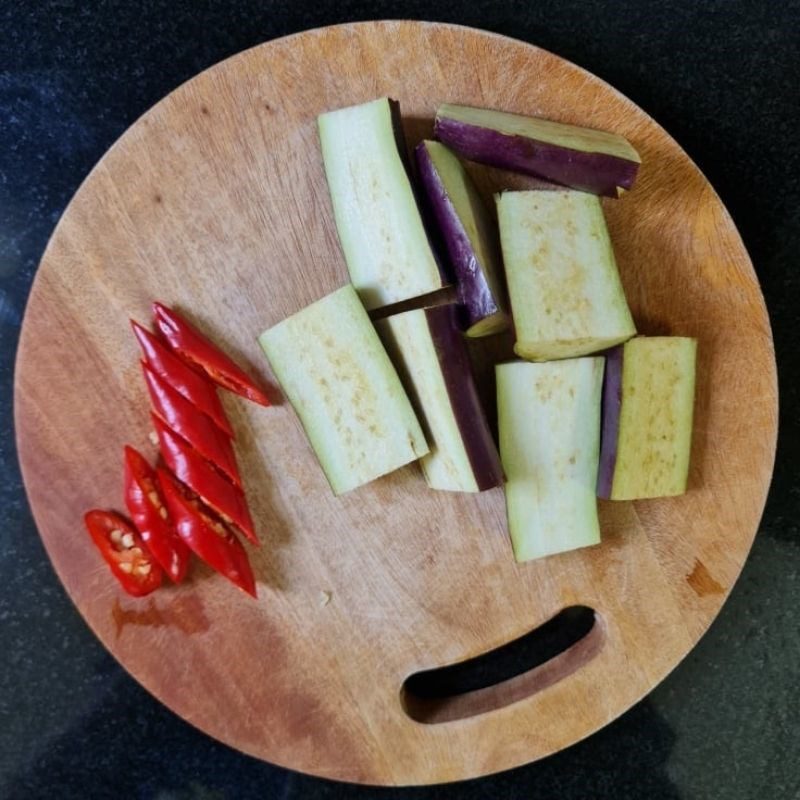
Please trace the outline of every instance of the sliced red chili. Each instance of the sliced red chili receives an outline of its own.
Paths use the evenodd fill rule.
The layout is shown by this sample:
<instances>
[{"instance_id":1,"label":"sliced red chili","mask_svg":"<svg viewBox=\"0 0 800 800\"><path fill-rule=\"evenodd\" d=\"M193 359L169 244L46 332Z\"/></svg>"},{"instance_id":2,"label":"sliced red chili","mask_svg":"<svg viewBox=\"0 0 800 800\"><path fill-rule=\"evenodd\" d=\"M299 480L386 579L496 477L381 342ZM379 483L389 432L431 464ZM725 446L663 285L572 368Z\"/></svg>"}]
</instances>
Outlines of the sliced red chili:
<instances>
[{"instance_id":1,"label":"sliced red chili","mask_svg":"<svg viewBox=\"0 0 800 800\"><path fill-rule=\"evenodd\" d=\"M144 361L143 370L155 413L172 429L196 449L200 454L228 476L237 486L241 486L241 480L230 438L207 416L200 411L154 372Z\"/></svg>"},{"instance_id":2,"label":"sliced red chili","mask_svg":"<svg viewBox=\"0 0 800 800\"><path fill-rule=\"evenodd\" d=\"M156 473L178 534L191 550L207 564L253 597L257 596L254 576L246 553L242 545L229 528L206 511L196 495L188 490L164 469L159 468Z\"/></svg>"},{"instance_id":3,"label":"sliced red chili","mask_svg":"<svg viewBox=\"0 0 800 800\"><path fill-rule=\"evenodd\" d=\"M233 485L184 440L168 427L156 415L151 416L159 439L161 452L166 464L175 475L192 490L198 494L202 502L211 507L224 521L236 525L253 544L259 545L245 497L241 489Z\"/></svg>"},{"instance_id":4,"label":"sliced red chili","mask_svg":"<svg viewBox=\"0 0 800 800\"><path fill-rule=\"evenodd\" d=\"M162 581L162 571L160 566L151 556L138 532L127 520L117 513L98 509L86 513L84 517L85 524L95 544L114 575L127 593L137 597L147 595L159 587Z\"/></svg>"},{"instance_id":5,"label":"sliced red chili","mask_svg":"<svg viewBox=\"0 0 800 800\"><path fill-rule=\"evenodd\" d=\"M219 385L256 403L266 406L270 406L270 401L263 391L259 389L253 381L234 361L176 312L160 303L154 303L155 324L174 350L189 363L202 369L210 379Z\"/></svg>"},{"instance_id":6,"label":"sliced red chili","mask_svg":"<svg viewBox=\"0 0 800 800\"><path fill-rule=\"evenodd\" d=\"M124 476L124 492L126 505L133 521L148 549L155 559L175 583L180 583L184 578L188 569L190 553L184 542L178 537L157 483L155 471L141 453L127 445L124 450L125 459Z\"/></svg>"},{"instance_id":7,"label":"sliced red chili","mask_svg":"<svg viewBox=\"0 0 800 800\"><path fill-rule=\"evenodd\" d=\"M150 368L202 412L210 417L225 433L233 438L233 432L215 387L204 374L197 371L176 355L154 335L136 322L131 320L132 327Z\"/></svg>"}]
</instances>

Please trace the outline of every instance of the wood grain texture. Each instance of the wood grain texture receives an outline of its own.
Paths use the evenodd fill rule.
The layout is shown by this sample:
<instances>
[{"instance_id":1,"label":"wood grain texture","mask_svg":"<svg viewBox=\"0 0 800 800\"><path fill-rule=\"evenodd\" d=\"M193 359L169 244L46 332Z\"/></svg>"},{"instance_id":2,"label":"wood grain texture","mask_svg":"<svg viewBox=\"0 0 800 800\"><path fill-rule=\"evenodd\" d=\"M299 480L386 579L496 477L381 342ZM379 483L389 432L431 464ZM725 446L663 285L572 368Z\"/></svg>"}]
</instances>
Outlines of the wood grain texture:
<instances>
[{"instance_id":1,"label":"wood grain texture","mask_svg":"<svg viewBox=\"0 0 800 800\"><path fill-rule=\"evenodd\" d=\"M745 249L719 198L678 145L642 111L596 78L549 53L496 35L446 25L396 22L350 25L307 32L244 52L187 82L138 121L110 150L77 193L51 239L34 284L21 337L15 386L18 448L32 508L50 557L69 594L94 631L131 674L180 716L222 741L263 759L319 775L368 783L409 784L449 781L501 770L545 756L597 730L642 697L674 667L707 629L742 568L762 511L774 459L777 389L769 320ZM139 601L120 595L81 527L81 514L92 506L122 507L122 444L147 445L147 402L128 316L147 321L152 298L177 306L268 382L272 378L255 340L258 333L346 282L321 163L315 120L319 112L389 94L400 100L411 147L430 132L439 101L496 107L616 131L628 137L644 158L637 185L621 200L604 203L629 303L642 332L690 335L699 340L696 424L689 494L676 499L601 505L602 545L518 566L511 556L501 489L476 496L429 492L416 465L335 499L288 404L266 409L225 398L237 435L237 453L263 547L251 553L261 595L256 603L198 565L188 583ZM408 674L468 658L513 639L571 605L595 608L603 640L581 648L593 656L562 675L530 676L476 698L473 708L494 710L438 724L415 723L403 710L399 691ZM475 169L482 191L531 182L490 170Z\"/></svg>"}]
</instances>

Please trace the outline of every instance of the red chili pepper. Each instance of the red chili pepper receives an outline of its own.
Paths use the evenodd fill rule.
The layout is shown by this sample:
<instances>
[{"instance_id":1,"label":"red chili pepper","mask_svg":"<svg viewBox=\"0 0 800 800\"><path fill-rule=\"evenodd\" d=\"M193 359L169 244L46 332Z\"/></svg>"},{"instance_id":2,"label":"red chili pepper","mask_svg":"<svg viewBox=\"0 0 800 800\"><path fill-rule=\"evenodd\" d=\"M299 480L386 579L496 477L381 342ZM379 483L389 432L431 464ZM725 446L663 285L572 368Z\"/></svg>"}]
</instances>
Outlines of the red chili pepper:
<instances>
[{"instance_id":1,"label":"red chili pepper","mask_svg":"<svg viewBox=\"0 0 800 800\"><path fill-rule=\"evenodd\" d=\"M134 448L127 445L124 449L125 458L124 479L124 492L126 505L133 521L152 555L175 583L180 583L185 577L189 563L190 553L186 545L176 534L158 485L155 472L145 458Z\"/></svg>"},{"instance_id":2,"label":"red chili pepper","mask_svg":"<svg viewBox=\"0 0 800 800\"><path fill-rule=\"evenodd\" d=\"M259 545L254 529L254 525L242 490L229 482L210 464L201 457L193 448L170 429L156 415L151 415L159 439L161 452L167 466L177 477L199 496L201 501L212 509L226 522L236 525L253 544Z\"/></svg>"},{"instance_id":3,"label":"red chili pepper","mask_svg":"<svg viewBox=\"0 0 800 800\"><path fill-rule=\"evenodd\" d=\"M225 435L210 418L201 412L154 372L146 363L141 363L155 413L172 429L196 449L200 454L228 476L234 484L241 487L241 480L230 438Z\"/></svg>"},{"instance_id":4,"label":"red chili pepper","mask_svg":"<svg viewBox=\"0 0 800 800\"><path fill-rule=\"evenodd\" d=\"M132 319L132 327L150 368L201 411L210 417L227 434L233 438L233 432L214 385L206 377L189 366L155 336Z\"/></svg>"},{"instance_id":5,"label":"red chili pepper","mask_svg":"<svg viewBox=\"0 0 800 800\"><path fill-rule=\"evenodd\" d=\"M246 553L242 545L229 528L206 512L197 497L180 484L163 469L159 468L156 473L179 536L193 552L207 564L253 597L257 596L254 576Z\"/></svg>"},{"instance_id":6,"label":"red chili pepper","mask_svg":"<svg viewBox=\"0 0 800 800\"><path fill-rule=\"evenodd\" d=\"M162 581L162 571L160 566L153 560L138 532L126 519L114 512L96 509L86 513L84 517L85 524L95 544L114 575L127 593L137 597L147 595L159 587Z\"/></svg>"},{"instance_id":7,"label":"red chili pepper","mask_svg":"<svg viewBox=\"0 0 800 800\"><path fill-rule=\"evenodd\" d=\"M174 351L190 363L200 368L217 384L258 404L269 406L270 402L266 395L259 389L248 375L229 357L177 313L157 301L153 306L155 317L155 323Z\"/></svg>"}]
</instances>

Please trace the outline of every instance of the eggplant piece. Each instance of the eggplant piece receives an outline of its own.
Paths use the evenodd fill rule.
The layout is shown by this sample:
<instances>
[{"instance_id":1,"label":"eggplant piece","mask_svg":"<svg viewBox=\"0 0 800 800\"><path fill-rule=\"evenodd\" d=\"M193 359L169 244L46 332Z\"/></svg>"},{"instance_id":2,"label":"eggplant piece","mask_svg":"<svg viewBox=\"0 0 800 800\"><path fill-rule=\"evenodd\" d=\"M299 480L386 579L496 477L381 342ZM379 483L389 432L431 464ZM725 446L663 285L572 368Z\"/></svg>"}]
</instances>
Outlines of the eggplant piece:
<instances>
[{"instance_id":1,"label":"eggplant piece","mask_svg":"<svg viewBox=\"0 0 800 800\"><path fill-rule=\"evenodd\" d=\"M595 491L598 468L601 395L604 359L598 356L536 364L519 361L496 365L499 440L501 461L506 475L505 491L510 535L516 560L521 562L599 543L600 534Z\"/></svg>"},{"instance_id":2,"label":"eggplant piece","mask_svg":"<svg viewBox=\"0 0 800 800\"><path fill-rule=\"evenodd\" d=\"M456 282L458 300L466 320L466 335L472 337L489 335L508 329L509 321L501 279L501 263L496 231L471 179L457 157L442 144L432 141L422 141L415 150L418 171L431 212L446 248L452 273L449 277Z\"/></svg>"},{"instance_id":3,"label":"eggplant piece","mask_svg":"<svg viewBox=\"0 0 800 800\"><path fill-rule=\"evenodd\" d=\"M436 138L467 159L486 164L539 177L575 189L615 198L633 186L641 160L637 152L625 138L617 134L500 111L445 104L439 107L436 116L434 133Z\"/></svg>"},{"instance_id":4,"label":"eggplant piece","mask_svg":"<svg viewBox=\"0 0 800 800\"><path fill-rule=\"evenodd\" d=\"M478 396L465 343L458 326L455 307L451 305L409 311L377 321L376 325L421 420L431 449L419 461L430 488L446 491L477 492L499 486L503 480L503 473L496 447Z\"/></svg>"},{"instance_id":5,"label":"eggplant piece","mask_svg":"<svg viewBox=\"0 0 800 800\"><path fill-rule=\"evenodd\" d=\"M571 190L547 191L507 191L497 196L500 236L516 338L515 353L526 360L542 361L579 356L605 350L634 336L636 331L620 280L599 197Z\"/></svg>"},{"instance_id":6,"label":"eggplant piece","mask_svg":"<svg viewBox=\"0 0 800 800\"><path fill-rule=\"evenodd\" d=\"M429 449L413 408L365 310L352 286L348 284L260 334L259 341L285 394L299 417L334 493L340 495L423 456Z\"/></svg>"},{"instance_id":7,"label":"eggplant piece","mask_svg":"<svg viewBox=\"0 0 800 800\"><path fill-rule=\"evenodd\" d=\"M443 287L446 283L423 223L407 167L407 156L396 101L383 98L371 102L326 113L319 116L318 123L323 158L338 234L352 282L365 306L369 310L424 294Z\"/></svg>"},{"instance_id":8,"label":"eggplant piece","mask_svg":"<svg viewBox=\"0 0 800 800\"><path fill-rule=\"evenodd\" d=\"M601 453L597 489L598 497L615 500L629 500L680 495L686 491L690 458L695 384L696 340L682 337L637 337L608 353L603 393L603 420Z\"/></svg>"}]
</instances>

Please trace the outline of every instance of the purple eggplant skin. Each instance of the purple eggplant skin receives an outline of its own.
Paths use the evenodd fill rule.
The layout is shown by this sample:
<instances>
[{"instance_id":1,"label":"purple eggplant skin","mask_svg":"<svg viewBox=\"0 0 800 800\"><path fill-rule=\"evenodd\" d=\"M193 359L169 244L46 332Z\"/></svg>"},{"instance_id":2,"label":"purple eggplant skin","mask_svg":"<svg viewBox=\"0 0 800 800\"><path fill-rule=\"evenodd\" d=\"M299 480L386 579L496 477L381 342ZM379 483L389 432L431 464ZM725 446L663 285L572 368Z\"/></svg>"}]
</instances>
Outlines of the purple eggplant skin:
<instances>
[{"instance_id":1,"label":"purple eggplant skin","mask_svg":"<svg viewBox=\"0 0 800 800\"><path fill-rule=\"evenodd\" d=\"M451 406L479 491L483 491L503 485L505 479L497 448L479 398L465 341L459 329L454 305L444 305L425 309L429 331L436 350Z\"/></svg>"},{"instance_id":2,"label":"purple eggplant skin","mask_svg":"<svg viewBox=\"0 0 800 800\"><path fill-rule=\"evenodd\" d=\"M426 146L424 141L417 146L415 153L418 175L427 200L427 205L436 224L447 252L452 273L446 277L456 284L457 297L461 310L460 316L468 335L475 335L475 327L482 321L496 315L503 320L494 326L491 332L498 332L508 327L508 313L502 298L497 295L488 282L486 270L488 265L481 264L460 218ZM499 247L496 242L487 242L496 252L496 264L500 263Z\"/></svg>"},{"instance_id":3,"label":"purple eggplant skin","mask_svg":"<svg viewBox=\"0 0 800 800\"><path fill-rule=\"evenodd\" d=\"M629 190L633 185L637 175L639 163L608 154L581 151L535 140L525 136L504 134L498 131L437 115L434 130L434 137L469 160L537 177L572 188L616 199L620 194L620 189Z\"/></svg>"},{"instance_id":4,"label":"purple eggplant skin","mask_svg":"<svg viewBox=\"0 0 800 800\"><path fill-rule=\"evenodd\" d=\"M624 352L624 344L606 351L605 356L605 368L602 395L602 420L600 454L597 484L597 496L606 500L611 497L617 456L619 425L622 401L622 379Z\"/></svg>"}]
</instances>

